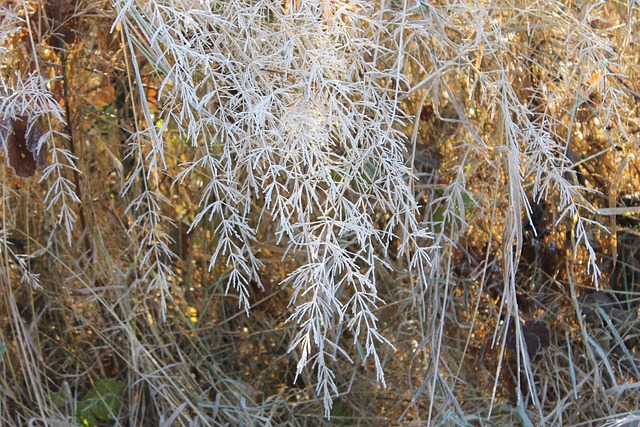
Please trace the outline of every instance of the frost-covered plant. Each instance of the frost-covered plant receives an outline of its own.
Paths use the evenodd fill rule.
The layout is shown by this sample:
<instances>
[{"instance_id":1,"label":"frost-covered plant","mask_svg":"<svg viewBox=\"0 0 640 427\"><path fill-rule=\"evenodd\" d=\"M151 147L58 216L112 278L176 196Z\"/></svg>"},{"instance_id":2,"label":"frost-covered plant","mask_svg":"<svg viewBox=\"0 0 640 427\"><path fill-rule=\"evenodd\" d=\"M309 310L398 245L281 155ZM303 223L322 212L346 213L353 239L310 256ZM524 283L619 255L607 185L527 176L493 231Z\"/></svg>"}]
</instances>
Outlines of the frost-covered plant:
<instances>
[{"instance_id":1,"label":"frost-covered plant","mask_svg":"<svg viewBox=\"0 0 640 427\"><path fill-rule=\"evenodd\" d=\"M38 58L39 53L35 38L37 23L25 18L20 12L25 5L16 4L2 9L4 16L0 24L0 60L4 65L4 72L0 74L0 143L7 156L10 149L7 144L10 134L14 131L12 122L25 120L26 132L21 136L33 139L27 145L33 145L33 156L43 159L50 153L49 162L42 172L41 182L47 183L47 192L45 198L48 211L56 213L57 219L56 223L65 229L68 242L72 243L72 231L76 218L75 210L79 200L76 194L76 186L68 176L70 171L76 171L76 156L64 146L67 135L60 130L66 123L64 110L50 89L56 79L45 78L46 72L40 69ZM28 71L12 68L23 61L30 61L32 70ZM25 41L17 42L19 33L25 28L29 30L30 37ZM14 50L7 48L11 43L22 46ZM38 128L39 132L32 132L34 126ZM16 56L16 50L21 51L21 56Z\"/></svg>"},{"instance_id":2,"label":"frost-covered plant","mask_svg":"<svg viewBox=\"0 0 640 427\"><path fill-rule=\"evenodd\" d=\"M594 36L588 27L589 9L581 22L556 2L530 8L524 2L516 8L489 2L456 1L437 6L431 2L290 1L115 1L127 39L140 91L144 95L143 78L137 63L148 60L163 79L158 96L163 109L155 116L142 95L143 120L139 123L148 143L134 145L138 161L133 177L142 176L154 185L146 192L145 215L136 221L155 231L161 211L157 177L168 172L163 158L166 135L176 128L195 153L174 178L175 185L182 185L195 174L207 176L192 230L204 220L214 224L216 242L209 266L224 264L229 270L228 288L238 293L240 305L249 312L249 282L260 283L260 263L255 254L256 233L267 221L274 222L277 239L305 261L283 282L291 287L292 320L299 326L291 348L299 351L298 375L310 362L317 371L317 389L329 410L332 394L339 393L329 363L338 357L351 358L340 345L340 324L346 323L356 342L363 338L367 355L374 358L379 380L385 381L376 348L387 341L378 331L375 310L383 303L377 293L378 272L385 268L389 247L397 244L399 255L408 257L409 276L423 285L447 276L451 266L450 250L468 228L466 210L477 205L467 179L468 169L484 163L497 174L493 197L506 193L509 203L501 218L505 301L508 317L516 316L515 279L522 243L522 230L530 211L526 185L532 184L532 199L558 198L559 219L572 218L576 245L583 244L588 249L589 265L596 280L599 272L587 233L593 208L583 196L584 187L566 177L572 165L566 154L572 131L566 120L567 97L584 94L584 76L600 73L602 81L611 81L611 50L607 40ZM411 154L406 152L401 128L409 123L402 102L418 93L431 98L436 109L446 102L456 111L448 120L461 124L466 131L458 164L451 169L452 178L427 206L443 217L426 228L418 219ZM517 37L524 31L558 39L566 51L534 82L518 76L533 67L546 67L547 53L528 59L520 53ZM161 261L168 255L167 236L157 232L144 239L143 260L154 259L165 294L169 272ZM447 292L441 307L438 287L421 287L422 305L432 312L445 313ZM607 120L615 116L621 93L608 87L602 103ZM490 137L467 111L482 107L493 126ZM432 323L428 332L434 348L439 348L443 328ZM555 74L574 61L581 61L580 73ZM441 249L433 252L435 269L430 269L429 247ZM415 122L412 143L416 147L419 121ZM431 242L428 229L441 229ZM532 108L534 97L547 109ZM518 321L515 332L523 342Z\"/></svg>"},{"instance_id":3,"label":"frost-covered plant","mask_svg":"<svg viewBox=\"0 0 640 427\"><path fill-rule=\"evenodd\" d=\"M164 132L176 126L187 142L197 148L195 156L174 179L178 186L194 173L204 174L207 178L192 230L203 220L215 224L215 250L209 265L224 264L230 269L227 290L238 292L240 305L249 312L249 283L260 282L260 261L253 255L257 229L266 221L274 222L277 238L305 260L285 281L292 289L291 303L295 308L290 319L300 326L290 349L299 351L298 376L309 363L317 370L317 391L323 398L327 412L331 406L331 395L338 393L330 363L339 357L350 358L340 344L340 324L346 324L355 341L364 340L365 357L373 357L379 380L385 382L377 346L390 343L378 332L375 311L382 302L377 293L377 270L385 267L384 259L393 241L398 241L401 255L409 256L412 270L423 272L427 269L428 234L418 221L411 169L405 164L403 135L396 127L405 117L399 106L399 98L407 84L403 71L404 15L364 2L292 2L286 6L277 1L143 1L116 2L133 56L141 50L164 77L158 97L164 109L157 118L147 109L142 125L148 129L149 145L139 157L137 175L166 173L163 162Z\"/></svg>"},{"instance_id":4,"label":"frost-covered plant","mask_svg":"<svg viewBox=\"0 0 640 427\"><path fill-rule=\"evenodd\" d=\"M36 152L43 151L50 154L50 160L42 172L41 182L46 182L48 187L45 199L47 211L57 212L57 224L62 226L66 233L68 244L72 243L72 231L76 218L76 206L80 201L76 193L76 186L68 176L69 171L77 171L76 164L76 156L62 145L68 136L63 132L56 129L65 124L64 114L60 105L56 100L47 85L51 82L44 79L40 72L32 72L25 79L16 74L14 83L6 89L9 94L0 105L4 120L13 120L20 116L28 117L29 122L39 120L44 122L46 131L40 137L35 148Z\"/></svg>"},{"instance_id":5,"label":"frost-covered plant","mask_svg":"<svg viewBox=\"0 0 640 427\"><path fill-rule=\"evenodd\" d=\"M444 120L455 123L463 130L454 136L458 158L445 160L454 167L444 171L446 184L438 196L430 201L430 212L442 212L433 225L443 231L434 234L434 244L440 249L432 255L431 283L445 283L444 292L436 286L430 288L426 304L430 313L445 313L448 300L455 300L451 278L452 244L457 242L477 223L490 223L489 237L501 244L503 284L500 312L513 319L521 358L528 358L521 331L516 285L518 266L523 245L523 228L531 219L530 201L553 200L558 215L553 226L568 223L573 235L572 250L577 255L585 247L588 260L585 265L597 285L600 275L596 254L589 236L589 227L601 225L591 218L596 210L586 197L593 191L571 177L575 164L569 158L575 127L575 114L579 106L595 92L601 97L596 114L603 123L621 124L620 112L625 94L616 86L614 50L611 41L596 34L591 24L597 17L596 5L585 5L572 10L563 2L530 3L525 1L516 3L455 1L438 4L423 1L413 10L422 24L422 32L411 34L412 52L416 61L414 76L423 75L412 82L407 97L421 95L420 103L431 102L439 115L445 104L453 111ZM440 348L443 338L443 322L438 325L434 315L426 333L429 349ZM509 327L497 327L495 344L504 345ZM535 383L530 364L522 363L528 385L533 388ZM418 143L419 120L415 121L413 143ZM435 393L440 374L433 376L431 391ZM436 362L433 369L437 373L440 367ZM491 181L482 184L482 177ZM535 403L538 394L532 393Z\"/></svg>"},{"instance_id":6,"label":"frost-covered plant","mask_svg":"<svg viewBox=\"0 0 640 427\"><path fill-rule=\"evenodd\" d=\"M1 423L73 421L74 401L105 376L127 381L126 406L109 415L132 424L156 416L159 423L267 423L308 416L304 390L280 399L266 393L263 406L253 388L281 387L281 378L259 375L249 385L236 380L233 365L253 374L260 364L242 357L258 346L272 344L262 331L250 330L255 345L225 357L207 320L221 320L209 300L193 301L209 289L199 265L205 256L218 281L238 296L240 310L249 313L256 285L283 276L262 266L283 251L288 274L280 285L290 298L289 308L275 302L273 317L223 320L256 328L289 311L290 352L305 385L314 384L327 412L333 397L349 388L353 413L370 406L372 394L395 404L379 406L372 417L411 417L430 425L483 416L514 416L513 406L490 413L507 387L498 382L512 371L517 375L517 416L525 423L566 425L565 421L601 417L613 387L601 380L600 367L618 356L591 339L582 320L576 287L600 275L589 229L600 225L593 215L616 205L616 183L606 196L606 181L587 169L606 151L618 179L637 152L632 131L639 91L623 72L633 73L638 41L631 36L639 23L637 2L449 0L435 1L383 0L113 0L114 8L94 0L9 0L0 5L0 146L3 152L0 243L1 317L11 330L0 328L0 365L7 368L0 407ZM546 307L521 304L533 281L556 284L564 313L554 314L567 338L535 364L526 348L526 320L550 317ZM532 206L544 200L553 206L549 240L558 239L563 271L553 278L530 272L521 253L544 240L522 232L533 220ZM173 263L172 221L185 212L197 241L183 262ZM347 381L343 361L368 357L384 389L356 390L369 380L359 371ZM478 379L480 347L494 388ZM158 304L166 321L156 323L148 310ZM616 394L633 391L620 375ZM213 230L210 254L201 240ZM122 199L111 190L123 179ZM112 35L103 34L117 13ZM57 234L65 235L69 245L58 244ZM107 370L102 355L114 356ZM578 393L581 384L595 393ZM151 298L138 300L142 288ZM635 394L624 401L631 409Z\"/></svg>"}]
</instances>

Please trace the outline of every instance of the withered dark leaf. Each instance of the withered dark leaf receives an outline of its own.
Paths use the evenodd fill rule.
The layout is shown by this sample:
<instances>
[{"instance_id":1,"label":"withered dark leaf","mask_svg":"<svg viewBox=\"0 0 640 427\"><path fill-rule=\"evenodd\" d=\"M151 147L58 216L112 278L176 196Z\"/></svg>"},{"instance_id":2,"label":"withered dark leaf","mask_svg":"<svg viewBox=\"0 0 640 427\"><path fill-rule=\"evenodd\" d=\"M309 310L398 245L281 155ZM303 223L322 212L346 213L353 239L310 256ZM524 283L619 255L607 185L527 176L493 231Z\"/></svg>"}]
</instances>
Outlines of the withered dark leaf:
<instances>
[{"instance_id":1,"label":"withered dark leaf","mask_svg":"<svg viewBox=\"0 0 640 427\"><path fill-rule=\"evenodd\" d=\"M27 131L26 137L27 147L32 154L36 162L38 168L42 170L46 167L46 145L39 147L40 140L44 134L41 118L37 116L33 121Z\"/></svg>"},{"instance_id":2,"label":"withered dark leaf","mask_svg":"<svg viewBox=\"0 0 640 427\"><path fill-rule=\"evenodd\" d=\"M7 157L8 164L17 176L26 178L34 175L37 167L43 168L45 165L45 153L44 146L38 151L38 141L44 133L38 117L30 123L26 116L20 116L15 119L10 120L3 126L6 130L7 134L5 140L5 150Z\"/></svg>"},{"instance_id":3,"label":"withered dark leaf","mask_svg":"<svg viewBox=\"0 0 640 427\"><path fill-rule=\"evenodd\" d=\"M523 332L529 358L531 361L537 355L541 348L541 341L539 337L534 333L528 330L524 329L523 328Z\"/></svg>"},{"instance_id":4,"label":"withered dark leaf","mask_svg":"<svg viewBox=\"0 0 640 427\"><path fill-rule=\"evenodd\" d=\"M551 332L548 326L547 322L540 320L527 320L524 325L523 328L528 330L536 335L540 339L540 343L543 348L549 347L551 342Z\"/></svg>"},{"instance_id":5,"label":"withered dark leaf","mask_svg":"<svg viewBox=\"0 0 640 427\"><path fill-rule=\"evenodd\" d=\"M527 320L522 327L522 331L525 343L530 360L531 360L538 354L541 349L549 346L551 341L551 333L548 327L547 322L539 320ZM515 333L511 333L507 340L507 348L513 351L517 351L517 341Z\"/></svg>"},{"instance_id":6,"label":"withered dark leaf","mask_svg":"<svg viewBox=\"0 0 640 427\"><path fill-rule=\"evenodd\" d=\"M527 329L523 328L523 335L528 355L530 360L533 360L540 350L541 346L540 338L534 333ZM516 334L514 333L508 337L507 344L507 348L513 351L517 351L517 343Z\"/></svg>"}]
</instances>

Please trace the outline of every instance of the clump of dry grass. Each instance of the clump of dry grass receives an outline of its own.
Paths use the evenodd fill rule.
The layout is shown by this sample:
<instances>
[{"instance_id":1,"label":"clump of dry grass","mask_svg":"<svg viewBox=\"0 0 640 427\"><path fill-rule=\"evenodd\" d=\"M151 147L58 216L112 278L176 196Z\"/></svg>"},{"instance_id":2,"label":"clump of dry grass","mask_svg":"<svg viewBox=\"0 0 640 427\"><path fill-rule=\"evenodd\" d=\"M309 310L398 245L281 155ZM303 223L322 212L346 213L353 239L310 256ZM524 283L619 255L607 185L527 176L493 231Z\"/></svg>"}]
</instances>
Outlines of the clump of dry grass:
<instances>
[{"instance_id":1,"label":"clump of dry grass","mask_svg":"<svg viewBox=\"0 0 640 427\"><path fill-rule=\"evenodd\" d=\"M378 425L424 423L431 425L617 425L637 417L638 341L638 120L638 5L604 2L454 2L117 1L113 3L86 1L5 1L0 26L1 87L0 142L9 162L2 170L0 405L1 424L90 425L132 424L193 425Z\"/></svg>"}]
</instances>

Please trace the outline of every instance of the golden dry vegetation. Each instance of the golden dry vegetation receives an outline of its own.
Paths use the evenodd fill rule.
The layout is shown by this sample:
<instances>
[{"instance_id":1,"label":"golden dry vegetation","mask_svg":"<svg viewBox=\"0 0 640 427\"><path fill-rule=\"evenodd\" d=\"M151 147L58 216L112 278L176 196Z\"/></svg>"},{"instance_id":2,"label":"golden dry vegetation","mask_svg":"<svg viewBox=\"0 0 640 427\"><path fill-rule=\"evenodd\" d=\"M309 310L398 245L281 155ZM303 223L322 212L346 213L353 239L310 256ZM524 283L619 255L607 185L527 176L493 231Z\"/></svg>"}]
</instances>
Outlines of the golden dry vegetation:
<instances>
[{"instance_id":1,"label":"golden dry vegetation","mask_svg":"<svg viewBox=\"0 0 640 427\"><path fill-rule=\"evenodd\" d=\"M3 150L0 239L0 425L254 425L613 426L640 423L640 283L640 160L640 4L633 1L474 1L366 2L248 1L185 1L3 0L0 15L0 142ZM316 291L338 307L307 335L301 334L314 318L300 311ZM301 337L316 335L323 334L306 361ZM326 277L297 281L313 265L321 265ZM295 147L313 159L290 160ZM367 328L356 329L353 322L364 312ZM355 298L372 298L366 308L353 302ZM313 246L324 237L337 245ZM398 163L397 181L386 180ZM336 249L345 259L321 253ZM353 211L364 218L352 224Z\"/></svg>"}]
</instances>

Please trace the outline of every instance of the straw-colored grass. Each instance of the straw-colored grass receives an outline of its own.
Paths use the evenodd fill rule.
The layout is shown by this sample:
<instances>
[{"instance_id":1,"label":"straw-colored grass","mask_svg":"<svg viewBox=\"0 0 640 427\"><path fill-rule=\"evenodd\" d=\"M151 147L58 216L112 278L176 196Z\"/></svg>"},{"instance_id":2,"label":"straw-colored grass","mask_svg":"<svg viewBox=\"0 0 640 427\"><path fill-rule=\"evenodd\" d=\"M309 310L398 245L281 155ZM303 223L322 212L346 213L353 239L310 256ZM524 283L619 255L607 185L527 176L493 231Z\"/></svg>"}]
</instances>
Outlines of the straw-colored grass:
<instances>
[{"instance_id":1,"label":"straw-colored grass","mask_svg":"<svg viewBox=\"0 0 640 427\"><path fill-rule=\"evenodd\" d=\"M0 11L0 143L3 155L0 244L0 425L94 426L111 425L263 425L596 426L635 425L640 418L639 217L640 6L633 1L419 1L89 0L7 0Z\"/></svg>"}]
</instances>

